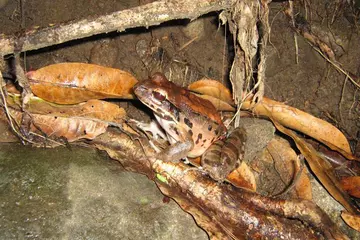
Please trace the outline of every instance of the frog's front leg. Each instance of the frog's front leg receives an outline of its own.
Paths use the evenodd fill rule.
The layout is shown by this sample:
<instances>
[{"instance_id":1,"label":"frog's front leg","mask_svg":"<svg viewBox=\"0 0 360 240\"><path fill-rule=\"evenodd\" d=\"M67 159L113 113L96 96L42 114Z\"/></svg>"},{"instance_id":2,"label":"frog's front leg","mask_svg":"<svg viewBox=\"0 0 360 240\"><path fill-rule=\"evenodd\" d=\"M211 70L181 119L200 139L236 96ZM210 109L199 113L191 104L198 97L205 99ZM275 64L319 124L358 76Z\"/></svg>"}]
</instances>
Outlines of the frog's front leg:
<instances>
[{"instance_id":1,"label":"frog's front leg","mask_svg":"<svg viewBox=\"0 0 360 240\"><path fill-rule=\"evenodd\" d=\"M157 121L152 121L149 123L141 122L134 119L130 119L129 122L131 123L135 123L137 127L146 133L146 132L150 132L152 135L153 139L158 140L156 139L162 138L160 139L168 140L168 139L159 125Z\"/></svg>"},{"instance_id":2,"label":"frog's front leg","mask_svg":"<svg viewBox=\"0 0 360 240\"><path fill-rule=\"evenodd\" d=\"M179 140L175 140L171 135L169 136L168 137L171 143L171 145L161 152L159 158L164 161L168 161L175 162L179 161L181 159L186 158L189 152L193 149L194 145L194 143L191 134L186 131L187 130L181 129L177 129L176 131L180 137L181 136L183 137ZM172 139L174 141L171 141L171 137Z\"/></svg>"},{"instance_id":3,"label":"frog's front leg","mask_svg":"<svg viewBox=\"0 0 360 240\"><path fill-rule=\"evenodd\" d=\"M170 146L160 153L160 155L158 158L164 161L176 162L186 157L189 151L193 148L194 144L192 140L190 141L180 142L176 142L176 143Z\"/></svg>"}]
</instances>

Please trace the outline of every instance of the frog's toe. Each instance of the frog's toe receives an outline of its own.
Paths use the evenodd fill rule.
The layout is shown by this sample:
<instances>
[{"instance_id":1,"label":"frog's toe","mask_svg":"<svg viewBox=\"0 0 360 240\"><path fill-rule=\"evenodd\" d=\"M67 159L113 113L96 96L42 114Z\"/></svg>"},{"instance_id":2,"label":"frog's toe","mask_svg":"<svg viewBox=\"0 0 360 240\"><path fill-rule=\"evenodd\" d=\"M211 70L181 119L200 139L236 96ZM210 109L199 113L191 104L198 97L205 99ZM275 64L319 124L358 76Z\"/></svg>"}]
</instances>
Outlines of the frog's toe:
<instances>
[{"instance_id":1,"label":"frog's toe","mask_svg":"<svg viewBox=\"0 0 360 240\"><path fill-rule=\"evenodd\" d=\"M153 141L151 140L150 139L149 143L151 147L156 153L160 153L161 151L161 149L155 145Z\"/></svg>"},{"instance_id":2,"label":"frog's toe","mask_svg":"<svg viewBox=\"0 0 360 240\"><path fill-rule=\"evenodd\" d=\"M183 160L184 160L184 163L188 165L192 163L187 159L189 158L185 157Z\"/></svg>"}]
</instances>

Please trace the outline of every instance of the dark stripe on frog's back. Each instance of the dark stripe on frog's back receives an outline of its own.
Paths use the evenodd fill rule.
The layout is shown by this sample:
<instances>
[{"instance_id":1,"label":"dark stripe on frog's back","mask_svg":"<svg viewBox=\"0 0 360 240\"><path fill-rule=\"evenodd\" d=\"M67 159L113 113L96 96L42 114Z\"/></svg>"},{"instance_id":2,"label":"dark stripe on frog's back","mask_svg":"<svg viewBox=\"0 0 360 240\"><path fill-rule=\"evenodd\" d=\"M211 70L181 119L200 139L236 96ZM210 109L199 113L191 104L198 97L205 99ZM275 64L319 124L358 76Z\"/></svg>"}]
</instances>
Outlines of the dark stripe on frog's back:
<instances>
[{"instance_id":1,"label":"dark stripe on frog's back","mask_svg":"<svg viewBox=\"0 0 360 240\"><path fill-rule=\"evenodd\" d=\"M186 113L194 113L198 114L202 116L205 116L210 120L217 123L219 125L221 125L225 127L222 122L220 114L218 112L211 102L205 99L199 97L191 93L189 93L186 98L182 97L180 101L179 108ZM189 107L189 104L191 104L191 107Z\"/></svg>"},{"instance_id":2,"label":"dark stripe on frog's back","mask_svg":"<svg viewBox=\"0 0 360 240\"><path fill-rule=\"evenodd\" d=\"M193 127L193 123L186 117L184 117L184 123L190 128L192 128Z\"/></svg>"},{"instance_id":3,"label":"dark stripe on frog's back","mask_svg":"<svg viewBox=\"0 0 360 240\"><path fill-rule=\"evenodd\" d=\"M206 116L212 120L223 126L223 123L221 119L220 115L214 106L211 102L205 99L199 97L191 93L188 89L178 86L172 82L168 81L164 75L160 73L155 73L151 79L152 83L158 87L162 89L168 93L167 95L168 101L178 108L187 115L188 112L194 113L198 113L199 115Z\"/></svg>"},{"instance_id":4,"label":"dark stripe on frog's back","mask_svg":"<svg viewBox=\"0 0 360 240\"><path fill-rule=\"evenodd\" d=\"M180 115L180 121L184 121L183 122L182 126L192 139L195 145L194 148L200 148L204 150L205 151L211 144L214 140L218 139L220 135L215 135L214 130L218 128L219 126L218 124L205 116L201 116L200 114L191 112L186 112L188 113L181 112ZM192 124L192 128L189 127L190 124L185 124L185 118L186 118L190 120ZM208 127L210 124L212 127L212 131L208 131ZM201 133L201 139L198 138Z\"/></svg>"},{"instance_id":5,"label":"dark stripe on frog's back","mask_svg":"<svg viewBox=\"0 0 360 240\"><path fill-rule=\"evenodd\" d=\"M215 138L215 139L220 136L226 132L226 129L224 125L220 125L216 122L215 122L211 119L205 116L203 116L197 113L191 112L182 112L180 117L180 121L183 121L188 131L190 130L194 133L193 138L193 139L195 143L198 138L198 134L197 134L193 131L200 131L198 132L202 134L202 139L204 139L203 135L204 136L205 136L209 134L214 134ZM211 126L211 130L209 132L209 126Z\"/></svg>"}]
</instances>

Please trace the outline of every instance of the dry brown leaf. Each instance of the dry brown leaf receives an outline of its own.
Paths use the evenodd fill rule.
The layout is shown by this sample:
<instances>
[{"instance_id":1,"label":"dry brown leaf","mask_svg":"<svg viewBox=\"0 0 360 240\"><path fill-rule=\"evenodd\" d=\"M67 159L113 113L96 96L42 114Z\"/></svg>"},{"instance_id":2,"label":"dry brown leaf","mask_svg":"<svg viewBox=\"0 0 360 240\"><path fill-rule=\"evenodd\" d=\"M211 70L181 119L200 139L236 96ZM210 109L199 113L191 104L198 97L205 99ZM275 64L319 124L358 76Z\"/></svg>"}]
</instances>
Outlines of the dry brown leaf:
<instances>
[{"instance_id":1,"label":"dry brown leaf","mask_svg":"<svg viewBox=\"0 0 360 240\"><path fill-rule=\"evenodd\" d=\"M211 96L221 100L233 106L234 106L234 103L229 89L228 89L222 84L218 81L210 79L204 78L191 84L188 87L189 90L198 93L205 95Z\"/></svg>"},{"instance_id":2,"label":"dry brown leaf","mask_svg":"<svg viewBox=\"0 0 360 240\"><path fill-rule=\"evenodd\" d=\"M300 170L300 162L297 155L290 145L289 142L282 138L276 137L271 140L267 146L267 148L274 161L274 165L278 174L280 175L282 180L286 185L282 192L286 191L293 186L296 193L295 197L303 199L312 200L312 192L310 180L306 173L306 169L304 168L301 173L297 172ZM297 180L297 174L301 174Z\"/></svg>"},{"instance_id":3,"label":"dry brown leaf","mask_svg":"<svg viewBox=\"0 0 360 240\"><path fill-rule=\"evenodd\" d=\"M216 110L220 111L224 111L235 112L235 108L231 106L231 105L224 101L220 99L207 95L195 94L196 95L200 97L209 101L215 106Z\"/></svg>"},{"instance_id":4,"label":"dry brown leaf","mask_svg":"<svg viewBox=\"0 0 360 240\"><path fill-rule=\"evenodd\" d=\"M81 139L93 139L107 130L108 124L104 122L100 122L86 119L78 118L70 118L51 116L35 114L32 114L33 124L49 137L62 137L66 138L68 142L72 142Z\"/></svg>"},{"instance_id":5,"label":"dry brown leaf","mask_svg":"<svg viewBox=\"0 0 360 240\"><path fill-rule=\"evenodd\" d=\"M297 196L302 199L312 200L312 191L311 182L307 173L307 169L304 167L299 178L298 182L295 183L295 189L297 193Z\"/></svg>"},{"instance_id":6,"label":"dry brown leaf","mask_svg":"<svg viewBox=\"0 0 360 240\"><path fill-rule=\"evenodd\" d=\"M227 176L227 180L235 186L241 188L246 189L253 192L256 192L256 182L254 174L252 171L244 161L243 160L239 167L232 172Z\"/></svg>"},{"instance_id":7,"label":"dry brown leaf","mask_svg":"<svg viewBox=\"0 0 360 240\"><path fill-rule=\"evenodd\" d=\"M352 228L359 232L360 232L360 215L352 214L348 212L343 211L341 215L342 218L345 222L348 225Z\"/></svg>"},{"instance_id":8,"label":"dry brown leaf","mask_svg":"<svg viewBox=\"0 0 360 240\"><path fill-rule=\"evenodd\" d=\"M31 114L31 122L30 131L40 134L45 133L47 137L52 138L52 137L59 138L66 138L68 142L72 142L81 139L93 139L97 136L105 132L108 126L108 123L101 121L96 121L88 119L77 117L72 117L72 118L52 116L36 114ZM12 109L8 109L11 116L16 121L19 127L22 120L22 112Z\"/></svg>"},{"instance_id":9,"label":"dry brown leaf","mask_svg":"<svg viewBox=\"0 0 360 240\"><path fill-rule=\"evenodd\" d=\"M12 82L8 82L5 87L7 92L10 93L20 94L20 92Z\"/></svg>"},{"instance_id":10,"label":"dry brown leaf","mask_svg":"<svg viewBox=\"0 0 360 240\"><path fill-rule=\"evenodd\" d=\"M256 182L254 174L245 162L242 162L238 168L233 171L227 176L226 180L235 186L239 188L247 189L248 190L254 192L256 191ZM194 165L198 167L201 165L201 157L196 157L198 158L189 158L188 160Z\"/></svg>"},{"instance_id":11,"label":"dry brown leaf","mask_svg":"<svg viewBox=\"0 0 360 240\"><path fill-rule=\"evenodd\" d=\"M344 177L341 179L341 183L344 189L345 190L351 195L357 198L360 198L360 176L354 176L350 177Z\"/></svg>"},{"instance_id":12,"label":"dry brown leaf","mask_svg":"<svg viewBox=\"0 0 360 240\"><path fill-rule=\"evenodd\" d=\"M32 90L35 95L50 102L61 104L73 104L83 102L92 99L114 98L131 99L134 97L132 93L132 88L138 81L130 74L122 70L90 64L80 63L60 63L44 67L35 71L28 72L27 75Z\"/></svg>"},{"instance_id":13,"label":"dry brown leaf","mask_svg":"<svg viewBox=\"0 0 360 240\"><path fill-rule=\"evenodd\" d=\"M321 157L313 147L296 134L296 133L289 129L287 129L280 124L273 120L274 123L277 129L283 133L291 137L295 142L297 147L304 156L308 163L311 169L315 174L320 181L327 190L337 201L341 203L346 210L352 213L357 212L357 209L353 204L349 196L342 188L341 184L334 174L334 170L331 165L331 164Z\"/></svg>"},{"instance_id":14,"label":"dry brown leaf","mask_svg":"<svg viewBox=\"0 0 360 240\"><path fill-rule=\"evenodd\" d=\"M301 132L321 142L336 151L338 151L343 154L349 159L357 159L352 154L349 144L343 133L331 124L325 121L300 110L270 99L264 97L262 102L257 103L254 107L249 99L242 104L242 109L247 110L252 110L256 115L265 116L274 120L287 127Z\"/></svg>"},{"instance_id":15,"label":"dry brown leaf","mask_svg":"<svg viewBox=\"0 0 360 240\"><path fill-rule=\"evenodd\" d=\"M63 105L51 103L37 97L31 97L26 107L28 112L33 113L46 115L50 116L71 117L78 117L85 118L89 120L93 119L105 121L120 124L122 123L126 115L125 110L117 105L112 103L100 100L93 99L88 101L84 103L80 103L75 105ZM20 95L13 94L9 94L7 98L8 105L19 110L20 110L21 102Z\"/></svg>"}]
</instances>

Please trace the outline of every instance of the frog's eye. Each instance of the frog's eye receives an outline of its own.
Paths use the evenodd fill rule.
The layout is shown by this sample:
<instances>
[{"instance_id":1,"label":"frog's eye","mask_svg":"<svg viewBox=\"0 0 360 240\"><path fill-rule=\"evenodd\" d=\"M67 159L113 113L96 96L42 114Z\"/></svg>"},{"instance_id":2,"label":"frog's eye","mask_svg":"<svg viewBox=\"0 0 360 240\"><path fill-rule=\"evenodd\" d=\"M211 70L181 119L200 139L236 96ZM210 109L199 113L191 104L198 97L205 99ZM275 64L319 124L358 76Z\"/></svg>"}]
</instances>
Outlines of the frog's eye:
<instances>
[{"instance_id":1,"label":"frog's eye","mask_svg":"<svg viewBox=\"0 0 360 240\"><path fill-rule=\"evenodd\" d=\"M154 98L159 101L164 101L166 98L164 95L159 92L155 91L153 91L153 93L152 93Z\"/></svg>"}]
</instances>

